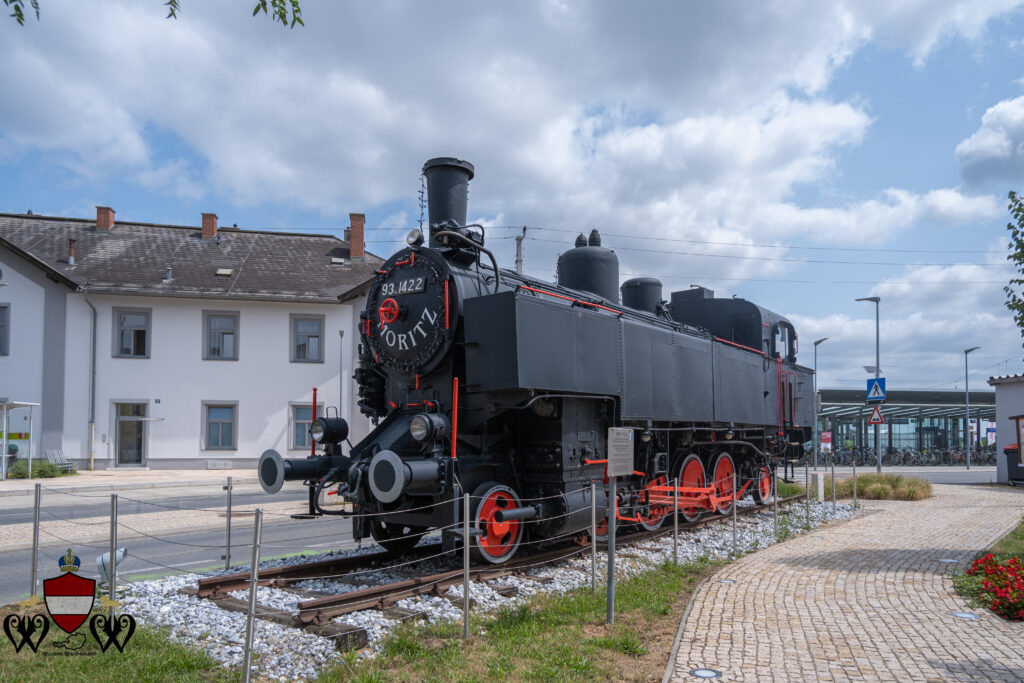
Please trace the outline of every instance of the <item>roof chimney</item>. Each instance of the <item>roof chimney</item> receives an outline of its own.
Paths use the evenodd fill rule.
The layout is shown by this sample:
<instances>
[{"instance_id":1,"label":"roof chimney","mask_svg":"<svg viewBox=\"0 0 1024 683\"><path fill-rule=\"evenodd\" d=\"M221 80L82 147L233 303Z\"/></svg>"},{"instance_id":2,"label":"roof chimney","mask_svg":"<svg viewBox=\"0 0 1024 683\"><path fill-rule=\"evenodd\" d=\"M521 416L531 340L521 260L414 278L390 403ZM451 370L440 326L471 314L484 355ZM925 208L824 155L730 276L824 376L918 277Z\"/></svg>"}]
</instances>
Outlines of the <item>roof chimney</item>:
<instances>
[{"instance_id":1,"label":"roof chimney","mask_svg":"<svg viewBox=\"0 0 1024 683\"><path fill-rule=\"evenodd\" d=\"M364 235L365 215L361 213L350 213L350 225L349 236L350 258L363 260L365 251L364 240Z\"/></svg>"},{"instance_id":2,"label":"roof chimney","mask_svg":"<svg viewBox=\"0 0 1024 683\"><path fill-rule=\"evenodd\" d=\"M97 206L96 230L110 231L114 225L114 218L115 212L112 208L103 206Z\"/></svg>"},{"instance_id":3,"label":"roof chimney","mask_svg":"<svg viewBox=\"0 0 1024 683\"><path fill-rule=\"evenodd\" d=\"M218 224L218 218L216 214L210 213L202 213L202 223L201 234L202 238L213 238L217 236Z\"/></svg>"},{"instance_id":4,"label":"roof chimney","mask_svg":"<svg viewBox=\"0 0 1024 683\"><path fill-rule=\"evenodd\" d=\"M70 237L68 245L68 257L67 261L69 265L75 265L75 258L76 254L75 250L76 240Z\"/></svg>"}]
</instances>

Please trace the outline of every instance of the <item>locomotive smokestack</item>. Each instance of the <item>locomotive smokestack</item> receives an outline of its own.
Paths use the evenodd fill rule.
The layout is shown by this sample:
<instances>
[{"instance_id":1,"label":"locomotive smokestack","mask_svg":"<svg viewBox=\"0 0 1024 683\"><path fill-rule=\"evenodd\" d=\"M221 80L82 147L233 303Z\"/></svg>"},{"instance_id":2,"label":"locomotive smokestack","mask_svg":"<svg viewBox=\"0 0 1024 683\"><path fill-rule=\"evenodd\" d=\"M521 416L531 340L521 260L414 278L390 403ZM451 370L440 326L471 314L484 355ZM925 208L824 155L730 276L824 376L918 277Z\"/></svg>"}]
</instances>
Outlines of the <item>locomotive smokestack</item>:
<instances>
[{"instance_id":1,"label":"locomotive smokestack","mask_svg":"<svg viewBox=\"0 0 1024 683\"><path fill-rule=\"evenodd\" d=\"M428 160L423 167L423 173L426 177L427 188L430 237L430 246L434 247L438 246L433 236L434 231L465 226L467 214L468 196L468 183L474 176L474 166L469 162L450 157L441 157Z\"/></svg>"}]
</instances>

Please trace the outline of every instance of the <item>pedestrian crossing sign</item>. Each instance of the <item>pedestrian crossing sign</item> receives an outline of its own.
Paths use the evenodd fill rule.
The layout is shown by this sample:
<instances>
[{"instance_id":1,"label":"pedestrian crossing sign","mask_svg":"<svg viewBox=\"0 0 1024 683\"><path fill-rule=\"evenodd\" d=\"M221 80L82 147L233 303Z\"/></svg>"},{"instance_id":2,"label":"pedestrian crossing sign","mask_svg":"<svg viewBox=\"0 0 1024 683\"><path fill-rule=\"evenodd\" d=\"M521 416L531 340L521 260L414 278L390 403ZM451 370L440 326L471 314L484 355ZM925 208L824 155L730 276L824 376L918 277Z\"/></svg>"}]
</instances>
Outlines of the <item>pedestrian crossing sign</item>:
<instances>
[{"instance_id":1,"label":"pedestrian crossing sign","mask_svg":"<svg viewBox=\"0 0 1024 683\"><path fill-rule=\"evenodd\" d=\"M869 425L885 425L884 419L881 414L879 405L875 405L873 409L872 413L868 422Z\"/></svg>"},{"instance_id":2,"label":"pedestrian crossing sign","mask_svg":"<svg viewBox=\"0 0 1024 683\"><path fill-rule=\"evenodd\" d=\"M885 378L876 378L867 380L867 390L866 401L870 402L877 401L885 401L886 395Z\"/></svg>"}]
</instances>

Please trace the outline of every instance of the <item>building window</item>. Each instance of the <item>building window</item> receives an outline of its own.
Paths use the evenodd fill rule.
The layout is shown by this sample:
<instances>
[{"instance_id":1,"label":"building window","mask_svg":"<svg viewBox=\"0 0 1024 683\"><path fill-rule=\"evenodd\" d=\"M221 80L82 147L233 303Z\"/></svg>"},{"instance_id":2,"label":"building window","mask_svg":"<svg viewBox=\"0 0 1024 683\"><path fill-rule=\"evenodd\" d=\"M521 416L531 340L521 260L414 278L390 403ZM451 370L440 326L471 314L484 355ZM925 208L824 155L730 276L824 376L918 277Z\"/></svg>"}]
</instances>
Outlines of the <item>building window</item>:
<instances>
[{"instance_id":1,"label":"building window","mask_svg":"<svg viewBox=\"0 0 1024 683\"><path fill-rule=\"evenodd\" d=\"M303 405L294 403L291 407L292 415L292 437L290 447L293 450L309 450L311 446L311 438L309 432L310 427L312 423L312 404L307 404ZM324 415L323 404L317 406L317 416L321 417Z\"/></svg>"},{"instance_id":2,"label":"building window","mask_svg":"<svg viewBox=\"0 0 1024 683\"><path fill-rule=\"evenodd\" d=\"M204 311L203 315L204 323L203 359L208 360L238 360L238 344L239 312L232 312Z\"/></svg>"},{"instance_id":3,"label":"building window","mask_svg":"<svg viewBox=\"0 0 1024 683\"><path fill-rule=\"evenodd\" d=\"M9 333L10 319L10 304L4 304L0 306L0 355L7 355L10 353L9 348L9 341L10 337Z\"/></svg>"},{"instance_id":4,"label":"building window","mask_svg":"<svg viewBox=\"0 0 1024 683\"><path fill-rule=\"evenodd\" d=\"M323 340L324 316L303 316L291 315L291 362L323 362Z\"/></svg>"},{"instance_id":5,"label":"building window","mask_svg":"<svg viewBox=\"0 0 1024 683\"><path fill-rule=\"evenodd\" d=\"M236 440L237 404L204 403L203 406L206 441L205 448L209 450L233 450L237 448Z\"/></svg>"},{"instance_id":6,"label":"building window","mask_svg":"<svg viewBox=\"0 0 1024 683\"><path fill-rule=\"evenodd\" d=\"M114 343L113 356L118 357L150 357L150 333L151 311L147 309L122 309L114 308L113 312L114 324Z\"/></svg>"}]
</instances>

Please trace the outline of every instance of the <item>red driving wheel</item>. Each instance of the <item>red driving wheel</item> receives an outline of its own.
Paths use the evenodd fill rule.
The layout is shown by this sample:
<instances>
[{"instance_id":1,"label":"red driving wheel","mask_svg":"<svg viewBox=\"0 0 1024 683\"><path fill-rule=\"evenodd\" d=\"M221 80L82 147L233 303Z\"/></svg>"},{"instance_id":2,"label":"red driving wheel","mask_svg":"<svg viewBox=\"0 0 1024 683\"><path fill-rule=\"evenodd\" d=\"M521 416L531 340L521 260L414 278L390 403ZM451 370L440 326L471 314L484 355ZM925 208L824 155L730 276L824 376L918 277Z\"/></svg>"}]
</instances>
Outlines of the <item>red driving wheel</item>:
<instances>
[{"instance_id":1,"label":"red driving wheel","mask_svg":"<svg viewBox=\"0 0 1024 683\"><path fill-rule=\"evenodd\" d=\"M732 457L727 453L722 452L718 455L714 462L711 481L718 497L729 496L727 500L720 502L717 507L717 512L724 514L730 512L733 504L732 498L734 485L735 469Z\"/></svg>"},{"instance_id":2,"label":"red driving wheel","mask_svg":"<svg viewBox=\"0 0 1024 683\"><path fill-rule=\"evenodd\" d=\"M691 452L683 461L679 470L680 487L685 488L702 488L707 487L704 466L699 456ZM680 511L686 521L691 522L696 521L705 509L700 507L682 505Z\"/></svg>"},{"instance_id":3,"label":"red driving wheel","mask_svg":"<svg viewBox=\"0 0 1024 683\"><path fill-rule=\"evenodd\" d=\"M513 556L518 548L523 534L523 523L518 520L497 521L495 517L498 510L506 510L520 507L518 496L510 487L493 482L488 482L478 487L471 498L476 510L472 520L473 526L481 532L475 536L473 546L475 551L482 559L495 564L504 562Z\"/></svg>"},{"instance_id":4,"label":"red driving wheel","mask_svg":"<svg viewBox=\"0 0 1024 683\"><path fill-rule=\"evenodd\" d=\"M754 499L757 504L764 505L770 500L773 494L773 474L772 469L768 466L762 466L759 470L757 476L757 485L754 489Z\"/></svg>"},{"instance_id":5,"label":"red driving wheel","mask_svg":"<svg viewBox=\"0 0 1024 683\"><path fill-rule=\"evenodd\" d=\"M390 324L396 321L399 315L399 306L397 302L394 298L389 298L382 302L382 303L378 310L379 320L382 325L386 324Z\"/></svg>"}]
</instances>

